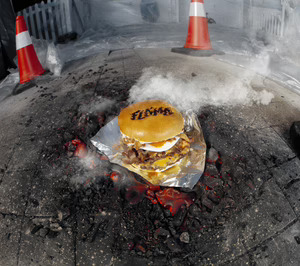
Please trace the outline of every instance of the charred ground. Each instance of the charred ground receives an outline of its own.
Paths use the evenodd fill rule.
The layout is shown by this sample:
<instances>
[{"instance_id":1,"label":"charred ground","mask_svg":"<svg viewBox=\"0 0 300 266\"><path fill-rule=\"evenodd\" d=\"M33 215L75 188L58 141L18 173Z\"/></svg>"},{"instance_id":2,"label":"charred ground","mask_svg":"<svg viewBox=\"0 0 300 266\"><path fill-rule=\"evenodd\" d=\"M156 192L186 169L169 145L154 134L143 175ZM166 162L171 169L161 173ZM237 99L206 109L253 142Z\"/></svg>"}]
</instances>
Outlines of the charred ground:
<instances>
[{"instance_id":1,"label":"charred ground","mask_svg":"<svg viewBox=\"0 0 300 266\"><path fill-rule=\"evenodd\" d=\"M177 189L194 202L188 207L184 204L174 216L168 208L152 201L158 192L145 189L135 190L132 186L134 179L147 186L143 180L102 159L96 160L94 169L84 166L81 159L74 155L76 147L65 145L76 138L87 144L89 151L95 155L96 151L88 141L99 129L119 113L127 104L129 90L139 77L144 62L135 52L112 52L108 57L94 59L67 67L65 77L54 79L48 74L37 81L37 86L13 96L12 103L25 102L25 108L2 119L3 129L1 136L6 154L1 161L1 225L7 231L2 231L1 236L12 248L1 254L1 259L22 264L42 264L46 261L60 265L86 264L107 265L140 265L146 263L157 265L191 265L255 263L269 258L275 250L270 241L274 239L280 242L280 235L298 225L298 199L299 161L288 145L289 141L283 125L278 123L270 126L266 123L274 111L269 112L265 107L256 106L260 113L250 114L250 108L220 108L209 106L201 110L198 117L200 121L208 147L205 173L193 190ZM111 174L120 170L122 183L112 182ZM290 247L297 250L299 235L294 233ZM90 64L90 68L83 68L83 64ZM134 68L128 71L128 64Z\"/></svg>"}]
</instances>

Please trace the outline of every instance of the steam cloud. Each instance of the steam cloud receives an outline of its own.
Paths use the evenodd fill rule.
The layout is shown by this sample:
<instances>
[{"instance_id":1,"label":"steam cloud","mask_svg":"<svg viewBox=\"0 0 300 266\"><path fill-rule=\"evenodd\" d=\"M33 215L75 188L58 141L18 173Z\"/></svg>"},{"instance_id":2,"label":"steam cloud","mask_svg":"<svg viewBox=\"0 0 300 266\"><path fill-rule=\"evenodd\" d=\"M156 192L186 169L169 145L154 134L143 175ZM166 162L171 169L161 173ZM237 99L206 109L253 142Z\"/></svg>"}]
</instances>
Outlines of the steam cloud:
<instances>
[{"instance_id":1,"label":"steam cloud","mask_svg":"<svg viewBox=\"0 0 300 266\"><path fill-rule=\"evenodd\" d=\"M96 181L96 179L103 178L105 175L105 173L109 172L109 164L105 161L101 161L98 157L94 152L88 151L88 155L83 158L80 158L79 160L81 168L81 171L80 171L75 175L71 177L70 182L71 184L75 185L75 187L82 185L88 186Z\"/></svg>"},{"instance_id":2,"label":"steam cloud","mask_svg":"<svg viewBox=\"0 0 300 266\"><path fill-rule=\"evenodd\" d=\"M274 95L266 90L256 91L250 86L250 80L246 77L243 79L227 75L217 76L214 74L205 73L192 77L188 80L185 80L175 77L173 73L161 74L161 70L153 68L148 68L144 70L142 75L134 86L131 88L129 100L131 103L136 102L154 99L159 99L167 101L182 111L190 109L197 112L203 107L210 105L219 106L251 105L254 103L268 105L274 96Z\"/></svg>"},{"instance_id":3,"label":"steam cloud","mask_svg":"<svg viewBox=\"0 0 300 266\"><path fill-rule=\"evenodd\" d=\"M107 99L100 96L96 98L95 98L93 102L87 104L83 104L79 107L79 111L83 113L97 113L107 111L111 109L115 105L115 101L113 100Z\"/></svg>"}]
</instances>

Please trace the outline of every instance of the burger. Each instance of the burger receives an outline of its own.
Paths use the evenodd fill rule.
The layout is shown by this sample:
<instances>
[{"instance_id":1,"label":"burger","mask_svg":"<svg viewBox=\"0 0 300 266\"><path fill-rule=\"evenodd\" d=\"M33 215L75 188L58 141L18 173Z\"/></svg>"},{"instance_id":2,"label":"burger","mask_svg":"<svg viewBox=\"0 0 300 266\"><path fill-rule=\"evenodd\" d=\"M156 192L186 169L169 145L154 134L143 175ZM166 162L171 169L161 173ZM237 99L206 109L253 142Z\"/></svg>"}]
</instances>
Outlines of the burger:
<instances>
[{"instance_id":1,"label":"burger","mask_svg":"<svg viewBox=\"0 0 300 266\"><path fill-rule=\"evenodd\" d=\"M155 100L150 101L140 102L129 106L122 110L118 118L118 122L122 137L122 144L123 149L122 156L123 165L128 166L129 169L139 173L151 175L162 176L162 174L168 172L172 169L176 169L175 173L179 169L179 165L186 159L190 149L190 140L184 132L184 119L181 113L174 107L165 101Z\"/></svg>"}]
</instances>

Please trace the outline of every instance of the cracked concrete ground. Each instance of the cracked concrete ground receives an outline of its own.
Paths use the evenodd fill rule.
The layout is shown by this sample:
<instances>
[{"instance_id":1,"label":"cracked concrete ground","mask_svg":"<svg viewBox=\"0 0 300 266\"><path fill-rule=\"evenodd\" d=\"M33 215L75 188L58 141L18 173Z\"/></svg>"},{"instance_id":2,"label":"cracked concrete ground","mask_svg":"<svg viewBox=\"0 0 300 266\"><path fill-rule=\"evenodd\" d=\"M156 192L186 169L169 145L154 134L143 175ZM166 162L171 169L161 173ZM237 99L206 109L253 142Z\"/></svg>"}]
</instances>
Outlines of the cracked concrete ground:
<instances>
[{"instance_id":1,"label":"cracked concrete ground","mask_svg":"<svg viewBox=\"0 0 300 266\"><path fill-rule=\"evenodd\" d=\"M180 78L187 79L194 73L204 72L228 75L236 77L243 69L218 61L216 57L206 58L193 58L171 53L168 49L130 49L104 53L68 64L60 77L54 77L49 74L37 78L33 87L21 93L9 97L0 103L0 139L2 147L0 157L0 265L9 265L177 265L300 265L300 162L291 145L289 137L289 128L293 121L300 120L300 96L261 76L253 74L251 86L257 89L266 89L276 96L268 106L261 105L226 107L204 107L200 120L206 142L212 146L222 155L224 167L236 176L250 176L251 185L243 187L238 191L242 207L236 211L219 228L213 228L205 234L195 234L195 257L192 262L164 261L153 261L147 256L129 256L121 258L111 252L111 247L117 239L109 232L105 237L88 242L80 242L80 218L66 230L47 228L45 224L58 219L62 212L60 204L61 186L67 183L63 164L56 155L58 148L81 132L67 132L66 128L71 127L79 106L99 95L112 100L115 110L110 111L110 116L115 116L126 103L128 90L141 75L144 68L154 67L173 72ZM85 132L83 139L88 143L89 133ZM116 213L111 219L120 219Z\"/></svg>"}]
</instances>

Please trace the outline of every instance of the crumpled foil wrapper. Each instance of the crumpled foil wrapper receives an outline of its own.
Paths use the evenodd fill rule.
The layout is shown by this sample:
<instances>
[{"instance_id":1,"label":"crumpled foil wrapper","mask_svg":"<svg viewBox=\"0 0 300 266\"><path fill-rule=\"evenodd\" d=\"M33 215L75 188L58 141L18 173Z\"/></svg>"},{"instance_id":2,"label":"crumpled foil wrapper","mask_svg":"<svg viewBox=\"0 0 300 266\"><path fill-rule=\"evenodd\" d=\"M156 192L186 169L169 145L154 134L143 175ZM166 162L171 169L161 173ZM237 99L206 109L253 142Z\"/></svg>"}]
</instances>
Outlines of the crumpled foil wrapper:
<instances>
[{"instance_id":1,"label":"crumpled foil wrapper","mask_svg":"<svg viewBox=\"0 0 300 266\"><path fill-rule=\"evenodd\" d=\"M173 167L163 172L158 172L156 177L146 171L142 171L130 165L123 164L122 159L122 155L123 149L121 143L122 136L118 124L118 117L115 118L106 125L100 129L98 133L91 139L92 144L102 153L108 157L111 163L118 164L138 174L154 185L173 187L183 187L192 189L199 180L204 171L206 156L206 145L201 127L196 114L192 111L188 111L183 114L185 119L185 134L192 140L191 143L190 151L182 162L172 169Z\"/></svg>"}]
</instances>

